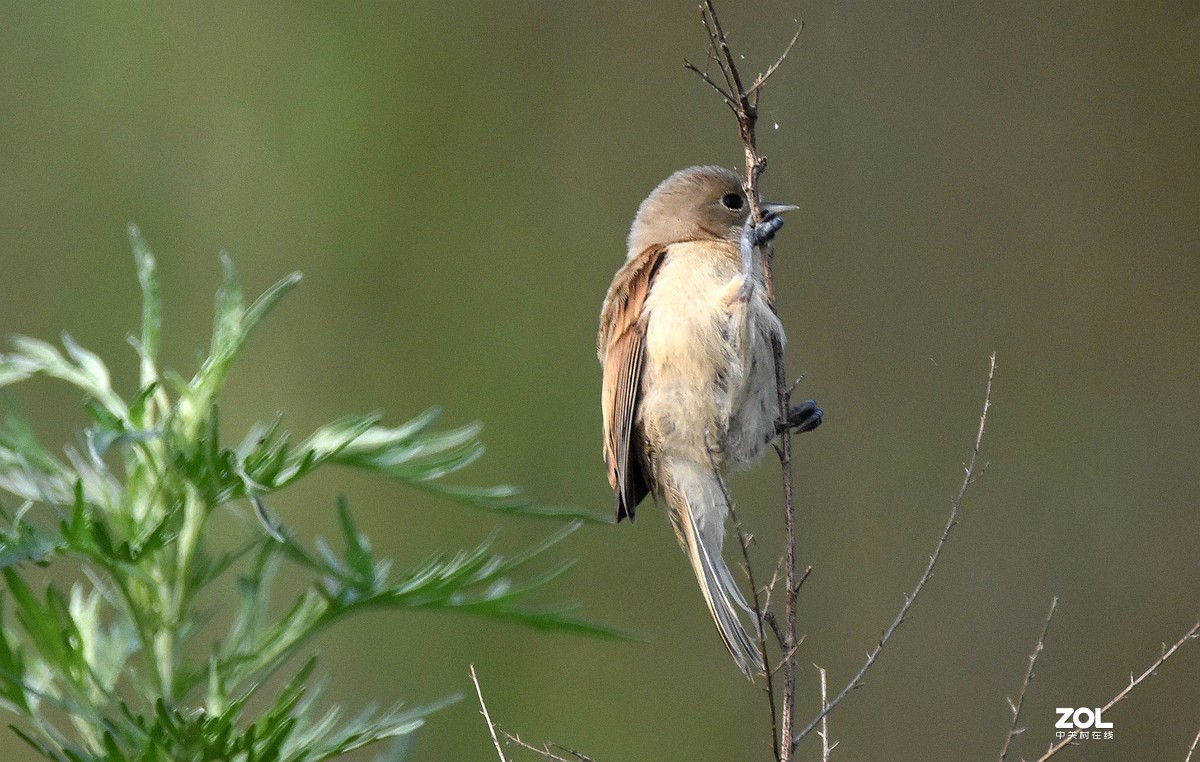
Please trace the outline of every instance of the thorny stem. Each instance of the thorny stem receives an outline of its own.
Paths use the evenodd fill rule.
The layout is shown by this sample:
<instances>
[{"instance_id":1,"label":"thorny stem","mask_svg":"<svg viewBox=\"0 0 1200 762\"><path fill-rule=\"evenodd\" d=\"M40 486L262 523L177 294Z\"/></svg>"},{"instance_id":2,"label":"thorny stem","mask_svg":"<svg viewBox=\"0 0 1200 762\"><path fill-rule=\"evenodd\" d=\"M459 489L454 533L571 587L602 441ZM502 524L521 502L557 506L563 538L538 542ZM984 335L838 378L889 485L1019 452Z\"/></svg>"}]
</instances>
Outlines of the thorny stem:
<instances>
[{"instance_id":1,"label":"thorny stem","mask_svg":"<svg viewBox=\"0 0 1200 762\"><path fill-rule=\"evenodd\" d=\"M853 690L861 685L865 674L876 661L883 648L903 622L916 598L933 575L934 568L957 521L957 517L962 500L969 487L986 467L986 462L977 473L976 467L990 404L991 391L996 365L996 355L994 351L991 355L982 411L976 437L968 464L964 468L964 476L958 491L951 501L951 506L948 520L924 571L911 593L905 595L903 603L896 617L883 633L874 647L867 655L865 662L858 672L834 698L798 733L793 736L791 744L793 748L819 725L820 721Z\"/></svg>"},{"instance_id":2,"label":"thorny stem","mask_svg":"<svg viewBox=\"0 0 1200 762\"><path fill-rule=\"evenodd\" d=\"M760 604L757 587L753 591L756 617L771 709L774 755L779 762L790 762L798 743L820 725L822 729L824 760L832 749L825 734L825 718L851 691L862 685L863 678L907 615L919 593L932 576L937 561L956 522L961 502L969 486L986 470L986 463L976 472L977 459L986 423L996 359L995 351L991 354L983 407L975 443L960 488L952 500L949 519L920 579L857 673L832 701L825 702L825 675L822 669L822 710L803 729L793 735L796 682L796 636L797 594L803 579L796 581L796 542L791 440L785 432L776 448L781 464L784 493L785 548L784 553L786 626L782 631L768 607L774 580L768 588L765 600ZM702 0L701 15L709 40L708 60L717 62L724 80L724 87L706 72L685 60L684 65L718 93L736 117L745 157L745 175L743 186L750 209L750 224L763 221L758 182L766 167L766 159L758 154L755 133L761 89L791 51L804 27L802 23L778 59L745 88L712 0ZM779 666L785 675L780 722L776 728L776 711L771 670L766 655L764 623L773 627L783 652ZM1052 604L1013 710L1013 724L999 758L1003 761L1017 729L1021 705L1057 603L1057 597ZM1200 621L1172 646L1164 649L1159 659L1114 697L1101 711L1111 708L1149 676L1186 641L1200 637ZM787 384L782 346L777 336L772 341L781 419L787 420L793 386ZM777 314L772 266L773 252L769 243L760 246L769 306ZM748 540L734 517L752 587L753 579L748 556ZM1037 762L1043 762L1073 741L1069 736L1050 748ZM1189 761L1200 740L1199 731L1187 752Z\"/></svg>"},{"instance_id":3,"label":"thorny stem","mask_svg":"<svg viewBox=\"0 0 1200 762\"><path fill-rule=\"evenodd\" d=\"M491 718L483 696L474 665L475 664L471 664L469 670L470 676L475 688L481 709L481 713L485 720L500 762L508 762L498 738L495 726Z\"/></svg>"},{"instance_id":4,"label":"thorny stem","mask_svg":"<svg viewBox=\"0 0 1200 762\"><path fill-rule=\"evenodd\" d=\"M1011 744L1015 737L1023 731L1018 728L1019 717L1027 689L1034 676L1034 671L1037 660L1043 649L1049 626L1058 604L1058 597L1053 597L1044 624L1033 651L1030 655L1028 660L1029 664L1019 691L1015 700L1009 700L1012 716L1012 723L1007 737L999 755L1000 762L1004 762L1007 756Z\"/></svg>"},{"instance_id":5,"label":"thorny stem","mask_svg":"<svg viewBox=\"0 0 1200 762\"><path fill-rule=\"evenodd\" d=\"M561 756L550 750L550 744L544 743L540 746L536 746L522 739L517 735L501 729L501 732L509 742L527 750L537 753L545 760L552 762L594 762L593 759L579 752L556 745L556 747L565 753L570 754L571 758Z\"/></svg>"},{"instance_id":6,"label":"thorny stem","mask_svg":"<svg viewBox=\"0 0 1200 762\"><path fill-rule=\"evenodd\" d=\"M768 604L762 600L755 579L749 555L749 546L752 538L745 533L725 484L718 472L717 477L724 495L739 542L743 554L744 566L750 586L755 617L756 631L763 672L766 680L765 690L770 708L773 753L776 759L780 759L780 739L774 685L774 671L771 667L766 635ZM771 626L775 627L778 636L778 629L772 618ZM769 598L769 587L764 596Z\"/></svg>"},{"instance_id":7,"label":"thorny stem","mask_svg":"<svg viewBox=\"0 0 1200 762\"><path fill-rule=\"evenodd\" d=\"M1193 738L1183 762L1191 762L1194 753L1200 741L1200 730L1198 730L1197 735Z\"/></svg>"},{"instance_id":8,"label":"thorny stem","mask_svg":"<svg viewBox=\"0 0 1200 762\"><path fill-rule=\"evenodd\" d=\"M800 29L774 64L756 78L749 88L745 87L712 0L704 0L700 13L709 38L709 58L716 61L725 83L724 88L702 70L685 61L685 67L697 74L719 94L735 115L744 149L745 163L744 189L750 209L749 225L763 220L761 197L758 191L758 181L766 166L766 159L758 154L755 130L758 114L757 105L761 88L786 57L798 38ZM779 727L775 728L775 702L771 669L765 669L768 683L767 693L771 708L775 757L780 762L790 762L794 745L790 741L793 726L796 689L796 603L797 599L795 511L791 441L785 431L778 448L783 480L785 537L784 562L785 584L785 625L780 636L782 648L783 693ZM780 337L774 336L772 344L781 421L788 418L790 398ZM761 250L768 302L777 315L770 245L761 245ZM765 653L764 623L767 614L756 602L756 615L762 645Z\"/></svg>"},{"instance_id":9,"label":"thorny stem","mask_svg":"<svg viewBox=\"0 0 1200 762\"><path fill-rule=\"evenodd\" d=\"M1125 698L1131 690L1156 672L1158 668L1182 646L1190 640L1200 638L1200 620L1198 620L1181 638L1168 648L1164 643L1161 656L1136 678L1131 673L1129 683L1108 702L1096 712L1097 716L1110 709ZM1052 745L1048 750L1037 762L1044 762L1059 751L1076 741L1075 735L1069 734L1056 744Z\"/></svg>"}]
</instances>

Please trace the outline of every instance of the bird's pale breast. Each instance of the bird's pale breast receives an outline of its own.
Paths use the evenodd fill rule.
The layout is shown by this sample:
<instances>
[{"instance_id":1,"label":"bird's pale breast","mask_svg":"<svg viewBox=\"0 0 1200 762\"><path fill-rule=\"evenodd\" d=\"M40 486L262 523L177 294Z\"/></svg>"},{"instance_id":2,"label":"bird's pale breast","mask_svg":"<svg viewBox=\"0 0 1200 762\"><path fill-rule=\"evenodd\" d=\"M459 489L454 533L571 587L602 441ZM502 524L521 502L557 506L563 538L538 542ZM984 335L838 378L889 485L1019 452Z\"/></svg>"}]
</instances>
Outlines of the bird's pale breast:
<instances>
[{"instance_id":1,"label":"bird's pale breast","mask_svg":"<svg viewBox=\"0 0 1200 762\"><path fill-rule=\"evenodd\" d=\"M778 412L770 333L782 334L782 326L767 305L760 269L755 268L755 285L747 302L738 299L741 283L736 246L716 242L672 243L646 300L645 366L639 415L643 435L660 455L674 454L702 464L711 456L721 469L748 467L765 448L773 433Z\"/></svg>"}]
</instances>

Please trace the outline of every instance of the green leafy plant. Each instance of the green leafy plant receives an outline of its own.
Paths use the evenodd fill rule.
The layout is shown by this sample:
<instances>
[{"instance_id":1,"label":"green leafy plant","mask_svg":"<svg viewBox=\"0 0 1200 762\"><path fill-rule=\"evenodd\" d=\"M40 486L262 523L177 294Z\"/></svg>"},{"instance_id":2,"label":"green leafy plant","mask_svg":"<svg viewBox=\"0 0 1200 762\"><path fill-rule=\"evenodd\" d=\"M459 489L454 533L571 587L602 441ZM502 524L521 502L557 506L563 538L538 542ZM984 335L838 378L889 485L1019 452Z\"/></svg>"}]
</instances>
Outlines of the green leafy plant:
<instances>
[{"instance_id":1,"label":"green leafy plant","mask_svg":"<svg viewBox=\"0 0 1200 762\"><path fill-rule=\"evenodd\" d=\"M569 607L531 608L526 598L568 569L569 561L532 574L525 567L592 515L535 504L512 487L468 488L443 481L482 454L478 425L436 431L436 409L395 428L384 427L377 416L351 416L322 427L297 445L276 419L253 427L236 447L221 444L217 404L227 373L259 322L300 279L297 273L280 280L247 307L229 258L225 256L210 353L191 380L159 370L162 315L154 258L136 228L130 230L143 301L140 336L131 340L140 359L140 386L128 402L113 389L103 360L63 335L63 350L28 337L15 337L11 353L0 355L0 388L38 375L59 379L83 391L90 424L62 460L41 446L27 423L10 410L0 427L0 568L7 594L0 597L0 704L21 720L11 728L44 757L57 760L323 760L384 739L406 736L449 699L411 708L369 709L347 720L340 707L319 710L314 657L287 675L280 673L316 632L365 609L420 609L464 612L539 627L614 638L620 632L576 617ZM342 500L337 507L343 549L340 554L318 539L311 551L268 514L264 499L328 463L365 470L471 505L508 513L559 517L570 522L530 550L508 558L492 551L494 536L472 550L436 556L404 574L394 574L388 561L377 558ZM236 590L226 630L210 644L200 643L201 629L217 619L197 602L201 591L222 585ZM313 576L278 619L269 618L272 582L284 562ZM209 520L222 505L249 517L239 545L217 547Z\"/></svg>"}]
</instances>

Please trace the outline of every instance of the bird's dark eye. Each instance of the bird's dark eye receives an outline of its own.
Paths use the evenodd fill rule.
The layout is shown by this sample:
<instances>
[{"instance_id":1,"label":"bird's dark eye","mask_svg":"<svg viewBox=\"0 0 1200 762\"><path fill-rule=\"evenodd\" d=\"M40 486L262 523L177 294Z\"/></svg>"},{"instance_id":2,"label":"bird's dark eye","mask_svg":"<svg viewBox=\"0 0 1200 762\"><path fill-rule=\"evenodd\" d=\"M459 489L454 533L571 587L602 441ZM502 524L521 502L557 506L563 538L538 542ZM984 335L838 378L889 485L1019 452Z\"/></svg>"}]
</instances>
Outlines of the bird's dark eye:
<instances>
[{"instance_id":1,"label":"bird's dark eye","mask_svg":"<svg viewBox=\"0 0 1200 762\"><path fill-rule=\"evenodd\" d=\"M736 211L742 209L744 202L742 196L739 194L730 192L724 195L720 199L720 203L727 209Z\"/></svg>"}]
</instances>

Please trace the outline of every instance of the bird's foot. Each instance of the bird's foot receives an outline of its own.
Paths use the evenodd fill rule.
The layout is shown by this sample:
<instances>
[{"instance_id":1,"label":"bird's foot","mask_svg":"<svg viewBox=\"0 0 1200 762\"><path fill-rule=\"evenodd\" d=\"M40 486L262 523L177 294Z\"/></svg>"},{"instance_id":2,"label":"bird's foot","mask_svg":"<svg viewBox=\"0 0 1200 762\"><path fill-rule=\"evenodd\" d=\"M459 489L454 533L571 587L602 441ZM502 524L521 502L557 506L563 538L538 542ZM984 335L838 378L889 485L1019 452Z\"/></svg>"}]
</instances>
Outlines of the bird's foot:
<instances>
[{"instance_id":1,"label":"bird's foot","mask_svg":"<svg viewBox=\"0 0 1200 762\"><path fill-rule=\"evenodd\" d=\"M787 421L778 421L776 425L779 433L789 430L799 433L811 431L819 426L823 419L823 411L816 405L815 401L810 399L799 405L791 406Z\"/></svg>"},{"instance_id":2,"label":"bird's foot","mask_svg":"<svg viewBox=\"0 0 1200 762\"><path fill-rule=\"evenodd\" d=\"M783 224L783 220L776 215L768 213L762 221L755 223L748 219L743 228L740 241L741 263L740 272L741 282L735 297L737 302L744 303L749 301L756 283L752 276L754 251L772 240Z\"/></svg>"},{"instance_id":3,"label":"bird's foot","mask_svg":"<svg viewBox=\"0 0 1200 762\"><path fill-rule=\"evenodd\" d=\"M758 224L748 220L743 232L743 243L748 245L751 250L771 241L784 224L781 217L768 213Z\"/></svg>"}]
</instances>

